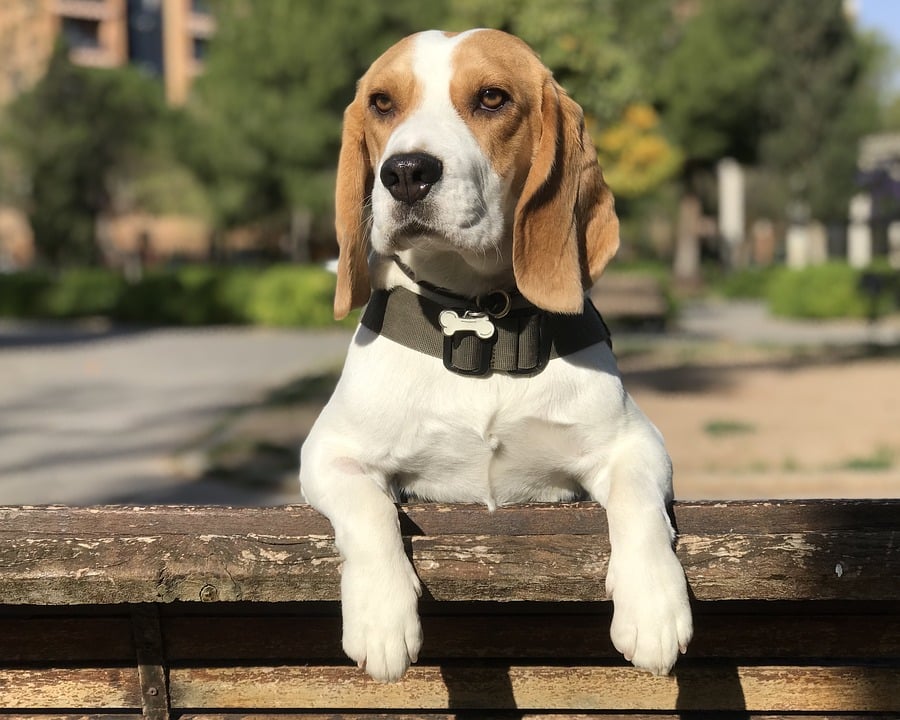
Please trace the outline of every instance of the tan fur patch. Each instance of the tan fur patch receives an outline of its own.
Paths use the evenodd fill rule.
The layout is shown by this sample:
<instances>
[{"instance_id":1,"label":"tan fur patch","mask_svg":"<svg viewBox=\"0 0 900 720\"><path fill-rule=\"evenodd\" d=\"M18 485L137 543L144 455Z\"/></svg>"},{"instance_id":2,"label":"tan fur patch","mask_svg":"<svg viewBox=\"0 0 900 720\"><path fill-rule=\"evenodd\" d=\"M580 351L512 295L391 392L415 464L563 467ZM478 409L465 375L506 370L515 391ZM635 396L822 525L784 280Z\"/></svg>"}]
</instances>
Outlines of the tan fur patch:
<instances>
[{"instance_id":1,"label":"tan fur patch","mask_svg":"<svg viewBox=\"0 0 900 720\"><path fill-rule=\"evenodd\" d=\"M459 114L467 124L497 174L512 180L512 192L516 195L520 192L540 136L540 113L542 86L550 74L530 48L516 37L498 31L484 30L465 38L454 51L453 58L454 67L450 91L451 101ZM478 108L480 92L489 88L496 88L508 93L509 101L501 108L494 112Z\"/></svg>"}]
</instances>

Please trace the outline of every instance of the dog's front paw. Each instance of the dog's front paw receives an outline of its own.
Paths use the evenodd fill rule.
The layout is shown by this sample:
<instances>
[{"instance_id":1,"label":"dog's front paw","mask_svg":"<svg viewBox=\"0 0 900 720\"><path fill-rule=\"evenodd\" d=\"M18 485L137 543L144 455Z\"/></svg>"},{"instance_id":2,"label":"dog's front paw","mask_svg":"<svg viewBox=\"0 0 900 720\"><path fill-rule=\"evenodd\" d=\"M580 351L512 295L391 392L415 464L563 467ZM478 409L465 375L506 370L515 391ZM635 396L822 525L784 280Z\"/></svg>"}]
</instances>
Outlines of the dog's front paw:
<instances>
[{"instance_id":1,"label":"dog's front paw","mask_svg":"<svg viewBox=\"0 0 900 720\"><path fill-rule=\"evenodd\" d=\"M343 646L345 653L378 682L394 682L401 678L411 663L416 661L422 641L421 627L417 611L417 600L420 593L420 584L409 562L404 557L401 563L385 572L379 567L345 562L342 572Z\"/></svg>"},{"instance_id":2,"label":"dog's front paw","mask_svg":"<svg viewBox=\"0 0 900 720\"><path fill-rule=\"evenodd\" d=\"M691 612L684 573L674 553L670 551L654 557L611 558L606 584L608 593L614 601L614 613L610 633L613 644L634 666L647 670L656 675L667 675L677 659L679 650L685 652L692 636L693 629Z\"/></svg>"}]
</instances>

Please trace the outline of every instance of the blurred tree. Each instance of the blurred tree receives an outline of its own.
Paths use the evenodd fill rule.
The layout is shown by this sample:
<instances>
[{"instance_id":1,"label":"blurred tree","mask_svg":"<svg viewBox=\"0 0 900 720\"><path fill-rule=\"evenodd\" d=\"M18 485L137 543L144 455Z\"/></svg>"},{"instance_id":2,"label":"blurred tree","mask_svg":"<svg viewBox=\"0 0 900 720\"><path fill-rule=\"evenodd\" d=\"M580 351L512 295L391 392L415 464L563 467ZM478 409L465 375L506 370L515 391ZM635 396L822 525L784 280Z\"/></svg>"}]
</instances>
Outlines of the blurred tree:
<instances>
[{"instance_id":1,"label":"blurred tree","mask_svg":"<svg viewBox=\"0 0 900 720\"><path fill-rule=\"evenodd\" d=\"M888 98L881 111L881 117L880 128L885 131L892 132L896 132L900 131L900 95L895 91L892 97Z\"/></svg>"},{"instance_id":2,"label":"blurred tree","mask_svg":"<svg viewBox=\"0 0 900 720\"><path fill-rule=\"evenodd\" d=\"M353 97L355 82L371 61L390 44L412 31L439 21L444 8L441 2L423 3L409 0L375 3L341 0L323 3L306 0L269 0L257 4L242 0L216 0L212 5L218 28L210 46L205 74L197 81L180 136L183 155L211 190L217 225L222 229L262 220L274 221L288 231L294 255L303 259L312 219L331 212L335 164L339 148L342 113Z\"/></svg>"},{"instance_id":3,"label":"blurred tree","mask_svg":"<svg viewBox=\"0 0 900 720\"><path fill-rule=\"evenodd\" d=\"M607 182L620 198L633 198L645 195L678 172L682 159L681 151L674 147L660 132L660 117L650 105L643 103L634 103L626 107L620 120L602 131L595 130L589 122L588 126L596 140L599 159Z\"/></svg>"},{"instance_id":4,"label":"blurred tree","mask_svg":"<svg viewBox=\"0 0 900 720\"><path fill-rule=\"evenodd\" d=\"M1 137L10 158L3 181L6 196L16 200L26 212L33 228L38 256L53 266L76 262L93 262L97 260L96 221L100 215L113 209L116 199L116 175L123 177L158 143L157 128L166 111L159 85L133 68L101 70L73 66L67 59L67 53L61 45L54 52L45 75L31 90L21 95L6 108Z\"/></svg>"},{"instance_id":5,"label":"blurred tree","mask_svg":"<svg viewBox=\"0 0 900 720\"><path fill-rule=\"evenodd\" d=\"M686 155L681 227L682 259L697 254L696 226L685 219L685 213L697 217L697 184L719 158L729 156L784 178L794 197L784 197L781 220L794 208L804 207L820 218L846 217L847 202L853 190L858 139L872 128L877 116L873 83L879 56L875 43L858 32L846 17L841 0L753 0L702 0L693 6L697 12L680 17L674 15L678 37L653 80L653 92L665 123ZM694 272L698 264L691 259L681 268Z\"/></svg>"},{"instance_id":6,"label":"blurred tree","mask_svg":"<svg viewBox=\"0 0 900 720\"><path fill-rule=\"evenodd\" d=\"M797 196L797 201L808 206L812 216L822 220L846 220L849 198L855 192L856 168L860 137L876 129L879 113L875 81L885 54L876 38L862 34L848 21L841 0L798 0L788 3L777 0L764 0L766 28L760 39L766 46L776 70L762 85L760 103L763 114L763 132L760 138L758 160L760 165L774 169L787 178Z\"/></svg>"}]
</instances>

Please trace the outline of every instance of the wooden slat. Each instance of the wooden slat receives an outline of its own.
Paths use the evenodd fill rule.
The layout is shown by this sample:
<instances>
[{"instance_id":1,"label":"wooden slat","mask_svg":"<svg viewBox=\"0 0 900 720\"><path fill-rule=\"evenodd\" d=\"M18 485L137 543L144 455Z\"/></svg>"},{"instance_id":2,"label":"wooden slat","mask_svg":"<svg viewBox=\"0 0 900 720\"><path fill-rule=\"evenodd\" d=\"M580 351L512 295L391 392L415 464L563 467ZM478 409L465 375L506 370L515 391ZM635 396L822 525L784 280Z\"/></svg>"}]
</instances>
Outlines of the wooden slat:
<instances>
[{"instance_id":1,"label":"wooden slat","mask_svg":"<svg viewBox=\"0 0 900 720\"><path fill-rule=\"evenodd\" d=\"M205 600L275 602L296 600L331 601L339 599L339 559L330 536L297 535L272 540L246 532L240 535L186 534L147 536L109 535L105 537L31 536L24 539L0 538L0 603L45 605L138 603ZM900 596L900 540L898 531L822 532L799 527L789 534L682 534L677 548L695 598L704 601L740 599L763 600L851 599L872 600ZM437 600L604 601L604 579L609 549L606 535L460 535L411 537L414 563L429 597Z\"/></svg>"},{"instance_id":2,"label":"wooden slat","mask_svg":"<svg viewBox=\"0 0 900 720\"><path fill-rule=\"evenodd\" d=\"M169 534L217 535L250 534L262 538L289 538L299 535L332 535L328 521L307 505L268 508L240 508L189 506L107 506L79 508L60 506L0 506L0 537L20 538L46 534L83 537L119 535L146 536ZM900 500L814 500L695 502L674 504L674 515L681 532L696 535L742 532L746 534L787 533L805 529L823 532L896 530ZM564 504L524 504L499 508L492 513L480 505L424 503L404 505L400 508L405 535L493 534L500 535L574 534L606 534L605 510L593 502Z\"/></svg>"},{"instance_id":3,"label":"wooden slat","mask_svg":"<svg viewBox=\"0 0 900 720\"><path fill-rule=\"evenodd\" d=\"M173 668L169 674L173 708L269 709L384 708L430 710L460 709L633 710L744 710L764 712L893 712L900 711L900 670L895 667L790 667L766 666L735 667L724 673L721 667L682 666L675 677L655 677L632 669L616 667L413 667L400 684L376 684L352 667L281 667Z\"/></svg>"},{"instance_id":4,"label":"wooden slat","mask_svg":"<svg viewBox=\"0 0 900 720\"><path fill-rule=\"evenodd\" d=\"M80 708L100 709L107 708L114 709L141 708L140 686L135 668L24 668L10 669L0 668L0 706L5 710L20 708L27 709L65 709Z\"/></svg>"},{"instance_id":5,"label":"wooden slat","mask_svg":"<svg viewBox=\"0 0 900 720\"><path fill-rule=\"evenodd\" d=\"M900 615L818 614L808 606L791 614L773 614L695 615L695 636L689 651L689 658L798 659L832 658L853 659L900 658ZM595 614L572 616L567 614L430 616L422 617L425 642L419 657L424 661L483 658L528 661L571 658L616 660L619 656L609 640L610 615L602 609ZM288 658L318 661L342 662L343 658L340 617L218 617L176 617L165 620L164 627L168 657L171 662L275 661Z\"/></svg>"}]
</instances>

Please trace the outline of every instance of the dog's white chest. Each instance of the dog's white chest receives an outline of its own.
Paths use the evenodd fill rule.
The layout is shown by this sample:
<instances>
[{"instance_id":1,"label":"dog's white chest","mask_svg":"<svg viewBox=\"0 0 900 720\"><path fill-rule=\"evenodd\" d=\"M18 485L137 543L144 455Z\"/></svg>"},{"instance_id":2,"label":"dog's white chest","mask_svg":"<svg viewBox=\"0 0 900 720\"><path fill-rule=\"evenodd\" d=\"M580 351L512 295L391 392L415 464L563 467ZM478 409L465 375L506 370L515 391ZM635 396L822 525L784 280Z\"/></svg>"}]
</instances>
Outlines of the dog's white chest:
<instances>
[{"instance_id":1,"label":"dog's white chest","mask_svg":"<svg viewBox=\"0 0 900 720\"><path fill-rule=\"evenodd\" d=\"M421 423L406 447L397 447L400 469L392 476L395 486L402 496L449 502L479 502L491 507L517 502L571 500L580 494L571 458L579 456L574 447L576 438L563 427L537 415L525 417L513 412L504 413L502 409L494 415L482 418L482 423L467 424L463 418L448 423L446 417L432 417Z\"/></svg>"},{"instance_id":2,"label":"dog's white chest","mask_svg":"<svg viewBox=\"0 0 900 720\"><path fill-rule=\"evenodd\" d=\"M458 376L445 369L439 360L416 353L362 329L348 358L342 380L319 424L348 444L348 454L366 458L366 462L399 495L446 502L480 502L492 507L515 502L570 500L580 495L583 466L597 464L596 448L603 446L604 408L621 415L621 386L617 376L603 372L597 359L608 355L606 349L588 349L585 364L594 353L595 369L554 362L540 374L531 378L503 376L472 378Z\"/></svg>"}]
</instances>

